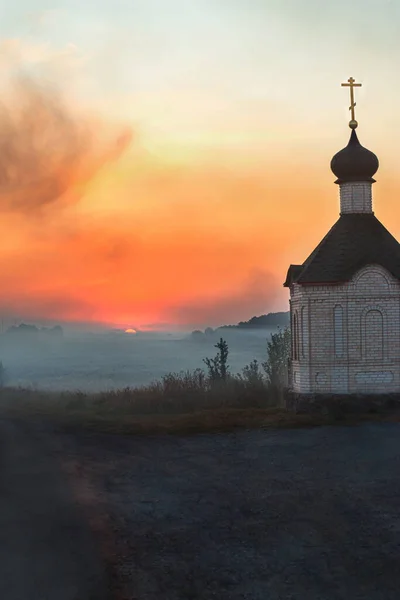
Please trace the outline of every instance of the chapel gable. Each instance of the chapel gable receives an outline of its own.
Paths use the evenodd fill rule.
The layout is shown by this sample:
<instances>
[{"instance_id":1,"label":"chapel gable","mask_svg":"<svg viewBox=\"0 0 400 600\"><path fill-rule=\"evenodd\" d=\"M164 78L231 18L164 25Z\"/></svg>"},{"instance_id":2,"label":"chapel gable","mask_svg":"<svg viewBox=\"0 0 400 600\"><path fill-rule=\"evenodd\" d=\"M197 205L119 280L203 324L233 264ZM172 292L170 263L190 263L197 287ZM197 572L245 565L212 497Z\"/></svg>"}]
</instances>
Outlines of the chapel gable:
<instances>
[{"instance_id":1,"label":"chapel gable","mask_svg":"<svg viewBox=\"0 0 400 600\"><path fill-rule=\"evenodd\" d=\"M350 283L350 289L355 294L367 297L370 295L385 295L397 291L399 284L398 280L393 277L389 271L379 265L369 265L356 273L353 277Z\"/></svg>"}]
</instances>

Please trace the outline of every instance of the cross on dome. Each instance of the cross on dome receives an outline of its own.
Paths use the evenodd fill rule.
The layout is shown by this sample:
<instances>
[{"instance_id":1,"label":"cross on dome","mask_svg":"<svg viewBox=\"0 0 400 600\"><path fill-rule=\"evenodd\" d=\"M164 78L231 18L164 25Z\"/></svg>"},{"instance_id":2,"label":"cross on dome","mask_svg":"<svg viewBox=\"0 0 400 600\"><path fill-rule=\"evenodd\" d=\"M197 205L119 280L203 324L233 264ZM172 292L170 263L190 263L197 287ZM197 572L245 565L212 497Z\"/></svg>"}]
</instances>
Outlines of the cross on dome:
<instances>
[{"instance_id":1,"label":"cross on dome","mask_svg":"<svg viewBox=\"0 0 400 600\"><path fill-rule=\"evenodd\" d=\"M340 151L336 153L331 162L331 168L337 179L335 183L340 184L354 182L375 183L373 176L379 168L379 162L377 156L372 152L361 145L359 141L355 130L359 124L355 118L355 114L354 87L361 87L362 83L356 83L354 78L350 77L347 83L342 83L341 86L350 88L350 94L351 104L349 108L352 117L349 126L352 131L348 145Z\"/></svg>"},{"instance_id":2,"label":"cross on dome","mask_svg":"<svg viewBox=\"0 0 400 600\"><path fill-rule=\"evenodd\" d=\"M348 83L342 83L341 86L344 87L349 87L350 89L350 96L351 104L349 108L350 111L351 109L351 120L349 123L349 127L352 129L356 129L358 125L358 123L355 118L355 109L356 103L354 100L354 87L360 87L363 85L360 83L355 83L355 79L351 76L348 80Z\"/></svg>"}]
</instances>

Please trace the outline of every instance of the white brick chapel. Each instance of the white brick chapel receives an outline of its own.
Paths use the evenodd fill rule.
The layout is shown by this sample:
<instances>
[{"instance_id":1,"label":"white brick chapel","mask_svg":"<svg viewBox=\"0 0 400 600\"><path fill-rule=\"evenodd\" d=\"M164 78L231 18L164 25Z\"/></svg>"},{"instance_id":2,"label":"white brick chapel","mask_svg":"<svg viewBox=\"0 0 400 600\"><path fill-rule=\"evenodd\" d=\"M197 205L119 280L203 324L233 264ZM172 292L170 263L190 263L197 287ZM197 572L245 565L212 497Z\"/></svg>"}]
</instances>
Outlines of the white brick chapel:
<instances>
[{"instance_id":1,"label":"white brick chapel","mask_svg":"<svg viewBox=\"0 0 400 600\"><path fill-rule=\"evenodd\" d=\"M342 84L350 87L352 118L350 122L351 133L348 145L334 156L331 162L331 168L336 177L340 195L340 217L302 265L290 265L284 285L290 289L290 302L292 345L289 380L292 392L303 394L400 393L400 245L373 213L372 192L373 177L379 166L378 157L360 144L355 130L357 126L354 116L354 84L351 77L348 84Z\"/></svg>"}]
</instances>

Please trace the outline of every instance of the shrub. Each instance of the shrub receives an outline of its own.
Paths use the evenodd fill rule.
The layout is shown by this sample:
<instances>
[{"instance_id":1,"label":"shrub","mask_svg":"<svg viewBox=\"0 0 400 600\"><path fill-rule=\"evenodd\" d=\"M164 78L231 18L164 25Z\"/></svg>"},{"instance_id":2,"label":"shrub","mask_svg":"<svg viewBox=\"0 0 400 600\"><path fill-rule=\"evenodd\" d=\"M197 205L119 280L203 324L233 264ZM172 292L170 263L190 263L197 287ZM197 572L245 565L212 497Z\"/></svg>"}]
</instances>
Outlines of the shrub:
<instances>
[{"instance_id":1,"label":"shrub","mask_svg":"<svg viewBox=\"0 0 400 600\"><path fill-rule=\"evenodd\" d=\"M208 377L211 383L215 383L220 382L226 383L229 372L229 366L227 363L229 352L228 343L220 337L220 340L214 347L218 349L218 353L216 355L213 359L207 358L203 359L203 361L206 365L208 369Z\"/></svg>"},{"instance_id":2,"label":"shrub","mask_svg":"<svg viewBox=\"0 0 400 600\"><path fill-rule=\"evenodd\" d=\"M260 368L260 365L257 360L253 360L250 364L245 366L240 373L235 376L235 389L236 403L242 408L250 407L255 408L269 407L274 405L274 399L270 392L268 383Z\"/></svg>"},{"instance_id":3,"label":"shrub","mask_svg":"<svg viewBox=\"0 0 400 600\"><path fill-rule=\"evenodd\" d=\"M242 373L238 375L240 379L250 386L255 387L264 387L265 383L263 375L260 370L260 366L257 360L253 360L250 364L245 366L242 371Z\"/></svg>"},{"instance_id":4,"label":"shrub","mask_svg":"<svg viewBox=\"0 0 400 600\"><path fill-rule=\"evenodd\" d=\"M287 327L283 330L279 329L277 333L271 335L271 339L267 342L267 361L263 363L263 367L266 373L267 379L270 385L277 388L283 388L287 386L288 380L288 360L290 355L291 339L290 329Z\"/></svg>"}]
</instances>

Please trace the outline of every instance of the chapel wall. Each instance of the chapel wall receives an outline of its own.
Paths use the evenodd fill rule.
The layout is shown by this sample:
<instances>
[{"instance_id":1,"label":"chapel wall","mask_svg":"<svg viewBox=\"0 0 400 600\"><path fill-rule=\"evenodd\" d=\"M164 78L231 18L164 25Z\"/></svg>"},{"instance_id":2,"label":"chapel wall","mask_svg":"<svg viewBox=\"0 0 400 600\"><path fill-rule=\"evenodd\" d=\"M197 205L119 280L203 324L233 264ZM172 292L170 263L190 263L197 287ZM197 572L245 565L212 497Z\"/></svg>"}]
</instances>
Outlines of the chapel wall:
<instances>
[{"instance_id":1,"label":"chapel wall","mask_svg":"<svg viewBox=\"0 0 400 600\"><path fill-rule=\"evenodd\" d=\"M368 182L349 182L341 184L339 193L340 197L340 214L355 213L372 213L372 185Z\"/></svg>"},{"instance_id":2,"label":"chapel wall","mask_svg":"<svg viewBox=\"0 0 400 600\"><path fill-rule=\"evenodd\" d=\"M302 286L294 284L291 290L292 315L305 314L304 340L298 339L299 350L292 362L292 390L301 393L363 393L400 391L400 283L379 265L370 265L358 272L348 284L337 286Z\"/></svg>"}]
</instances>

